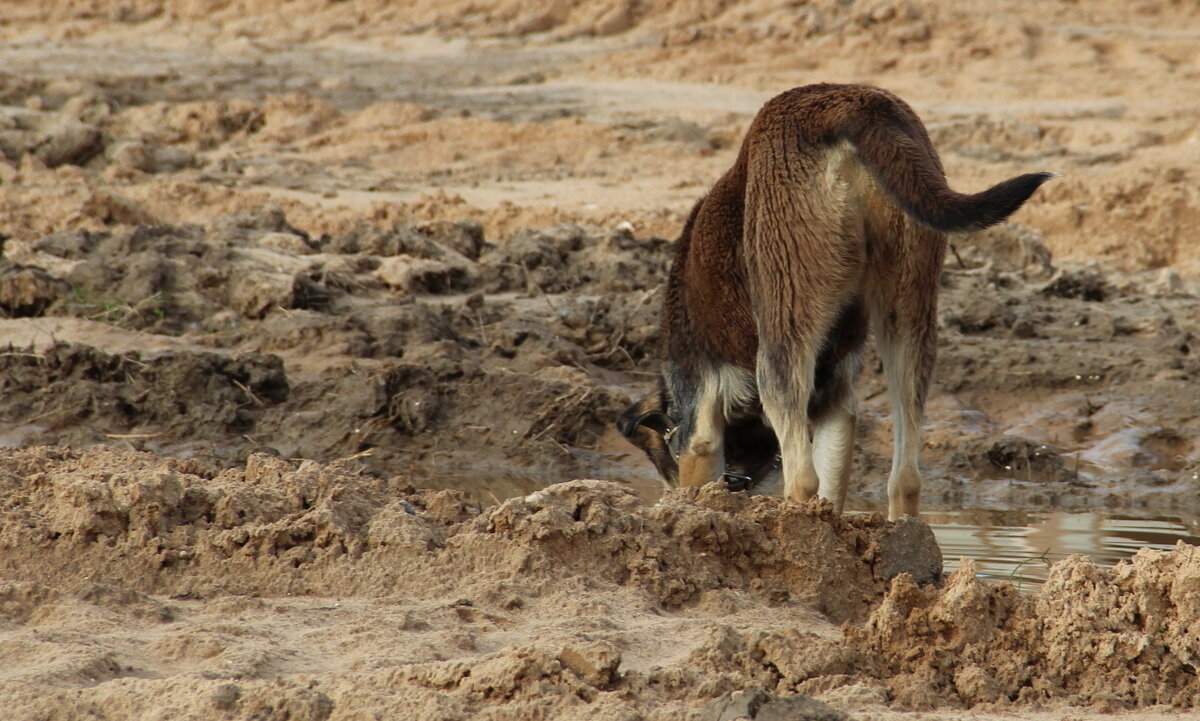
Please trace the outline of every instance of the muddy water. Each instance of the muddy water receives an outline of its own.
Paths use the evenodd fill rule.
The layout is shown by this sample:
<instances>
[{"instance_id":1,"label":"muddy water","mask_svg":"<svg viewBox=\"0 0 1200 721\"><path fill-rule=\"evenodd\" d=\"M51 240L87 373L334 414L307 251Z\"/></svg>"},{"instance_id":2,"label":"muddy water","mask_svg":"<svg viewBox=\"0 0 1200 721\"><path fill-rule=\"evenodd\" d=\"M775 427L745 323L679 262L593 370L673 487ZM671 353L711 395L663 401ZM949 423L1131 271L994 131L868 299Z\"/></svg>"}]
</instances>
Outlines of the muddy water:
<instances>
[{"instance_id":1,"label":"muddy water","mask_svg":"<svg viewBox=\"0 0 1200 721\"><path fill-rule=\"evenodd\" d=\"M963 510L926 512L923 517L933 529L942 548L947 573L957 569L961 558L966 557L976 560L981 578L1012 581L1023 590L1033 590L1044 581L1050 564L1073 554L1089 556L1098 564L1110 566L1131 556L1142 548L1168 550L1178 541L1200 546L1200 518L1142 518L1096 513L1029 512L1017 511Z\"/></svg>"},{"instance_id":2,"label":"muddy water","mask_svg":"<svg viewBox=\"0 0 1200 721\"><path fill-rule=\"evenodd\" d=\"M944 509L923 511L922 518L931 526L941 547L947 573L957 570L963 557L974 560L983 579L1013 582L1021 591L1035 591L1046 578L1050 565L1071 555L1082 555L1105 567L1130 558L1141 548L1168 550L1179 541L1200 546L1200 517L1158 516L1138 517L1120 513L1041 511L994 509ZM576 451L581 467L591 468L593 476L625 484L647 503L655 503L665 487L640 453L629 453L627 443L610 427L591 451ZM511 496L522 495L559 479L551 477L498 480L494 468L478 469L462 489L483 506ZM849 499L850 513L868 512L887 505L882 493L867 493ZM1098 467L1087 467L1099 477Z\"/></svg>"}]
</instances>

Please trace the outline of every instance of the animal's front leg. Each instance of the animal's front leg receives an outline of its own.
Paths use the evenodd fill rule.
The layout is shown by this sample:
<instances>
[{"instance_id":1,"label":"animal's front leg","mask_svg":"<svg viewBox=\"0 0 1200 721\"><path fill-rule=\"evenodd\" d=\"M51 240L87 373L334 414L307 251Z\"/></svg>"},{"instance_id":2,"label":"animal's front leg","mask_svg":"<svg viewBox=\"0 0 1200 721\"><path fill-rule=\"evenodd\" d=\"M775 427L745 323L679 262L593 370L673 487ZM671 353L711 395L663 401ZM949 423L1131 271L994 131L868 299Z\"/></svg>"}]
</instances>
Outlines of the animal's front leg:
<instances>
[{"instance_id":1,"label":"animal's front leg","mask_svg":"<svg viewBox=\"0 0 1200 721\"><path fill-rule=\"evenodd\" d=\"M681 487L700 486L718 479L723 475L725 467L724 442L725 422L723 404L715 379L706 379L699 395L694 414L694 425L689 436L685 440L679 456L679 483Z\"/></svg>"}]
</instances>

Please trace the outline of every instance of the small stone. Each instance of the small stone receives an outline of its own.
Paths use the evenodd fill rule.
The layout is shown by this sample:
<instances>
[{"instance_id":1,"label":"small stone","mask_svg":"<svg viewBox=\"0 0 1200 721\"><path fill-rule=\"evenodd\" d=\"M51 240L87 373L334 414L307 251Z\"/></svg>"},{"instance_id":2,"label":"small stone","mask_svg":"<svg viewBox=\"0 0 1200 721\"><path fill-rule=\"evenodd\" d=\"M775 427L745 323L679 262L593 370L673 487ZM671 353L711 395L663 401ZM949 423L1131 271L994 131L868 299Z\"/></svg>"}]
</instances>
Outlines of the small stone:
<instances>
[{"instance_id":1,"label":"small stone","mask_svg":"<svg viewBox=\"0 0 1200 721\"><path fill-rule=\"evenodd\" d=\"M266 232L257 238L258 244L299 255L310 255L313 251L303 237L295 234L283 232Z\"/></svg>"},{"instance_id":2,"label":"small stone","mask_svg":"<svg viewBox=\"0 0 1200 721\"><path fill-rule=\"evenodd\" d=\"M241 689L237 684L226 683L216 688L213 693L211 698L214 706L219 710L226 711L233 711L236 707L241 697Z\"/></svg>"},{"instance_id":3,"label":"small stone","mask_svg":"<svg viewBox=\"0 0 1200 721\"><path fill-rule=\"evenodd\" d=\"M762 705L754 717L755 721L849 721L850 717L846 714L810 697L799 695L774 697Z\"/></svg>"},{"instance_id":4,"label":"small stone","mask_svg":"<svg viewBox=\"0 0 1200 721\"><path fill-rule=\"evenodd\" d=\"M83 165L104 150L100 133L96 128L72 120L66 119L51 125L35 146L34 153L47 167L55 167L66 164Z\"/></svg>"},{"instance_id":5,"label":"small stone","mask_svg":"<svg viewBox=\"0 0 1200 721\"><path fill-rule=\"evenodd\" d=\"M153 160L150 150L140 141L125 141L109 147L106 154L110 162L115 165L147 173L153 172Z\"/></svg>"},{"instance_id":6,"label":"small stone","mask_svg":"<svg viewBox=\"0 0 1200 721\"><path fill-rule=\"evenodd\" d=\"M1184 290L1184 286L1182 278L1179 273L1170 268L1164 268L1160 270L1152 281L1146 285L1146 292L1151 295L1158 297L1170 296L1181 294Z\"/></svg>"},{"instance_id":7,"label":"small stone","mask_svg":"<svg viewBox=\"0 0 1200 721\"><path fill-rule=\"evenodd\" d=\"M1036 326L1027 318L1021 318L1016 321L1012 328L1012 335L1017 338L1028 339L1038 337Z\"/></svg>"}]
</instances>

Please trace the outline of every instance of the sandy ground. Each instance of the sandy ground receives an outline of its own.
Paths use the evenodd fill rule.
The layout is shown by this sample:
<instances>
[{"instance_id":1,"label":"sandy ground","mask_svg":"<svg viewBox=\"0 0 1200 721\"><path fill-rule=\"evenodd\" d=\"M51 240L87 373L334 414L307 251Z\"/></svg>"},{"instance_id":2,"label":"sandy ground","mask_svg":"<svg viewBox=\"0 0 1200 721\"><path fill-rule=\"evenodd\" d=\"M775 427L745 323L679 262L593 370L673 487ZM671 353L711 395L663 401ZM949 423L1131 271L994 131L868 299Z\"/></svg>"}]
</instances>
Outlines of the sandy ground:
<instances>
[{"instance_id":1,"label":"sandy ground","mask_svg":"<svg viewBox=\"0 0 1200 721\"><path fill-rule=\"evenodd\" d=\"M1200 13L1191 2L786 2L384 1L8 2L0 27L0 694L18 718L732 718L737 705L760 718L1184 718L1198 702L1200 561L1193 548L1144 553L1111 571L1072 558L1034 595L976 581L969 565L945 580L929 529L709 489L663 494L650 466L611 430L614 414L649 386L656 365L660 287L683 214L730 162L754 111L775 92L812 81L873 82L900 93L923 115L956 189L975 190L1021 171L1061 173L1004 227L954 240L944 273L940 354L924 453L927 508L1114 510L1144 517L1200 515L1200 259L1197 255ZM883 376L872 359L859 384L863 412L850 507L877 512L891 452Z\"/></svg>"}]
</instances>

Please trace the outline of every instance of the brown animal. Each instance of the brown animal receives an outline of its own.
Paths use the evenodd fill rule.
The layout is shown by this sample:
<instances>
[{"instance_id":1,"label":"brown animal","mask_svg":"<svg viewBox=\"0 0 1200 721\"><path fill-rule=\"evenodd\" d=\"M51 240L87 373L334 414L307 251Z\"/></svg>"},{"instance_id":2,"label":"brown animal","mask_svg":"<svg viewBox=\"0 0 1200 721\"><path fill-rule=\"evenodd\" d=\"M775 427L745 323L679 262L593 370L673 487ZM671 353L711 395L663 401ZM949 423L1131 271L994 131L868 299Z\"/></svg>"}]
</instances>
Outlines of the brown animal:
<instances>
[{"instance_id":1,"label":"brown animal","mask_svg":"<svg viewBox=\"0 0 1200 721\"><path fill-rule=\"evenodd\" d=\"M817 494L843 508L856 429L856 405L853 390L869 325L883 362L893 416L894 454L888 485L889 517L917 513L921 479L918 468L921 417L935 356L937 292L948 232L984 229L1009 217L1052 173L1035 173L1012 178L976 195L961 194L949 189L940 160L919 118L909 106L887 91L867 86L822 84L795 88L768 101L753 121L732 168L695 204L680 236L668 280L663 315L665 362L658 389L624 413L619 430L647 453L666 478L683 486L701 485L730 474L755 480L770 471L777 447L781 456L785 496L799 501Z\"/></svg>"}]
</instances>

